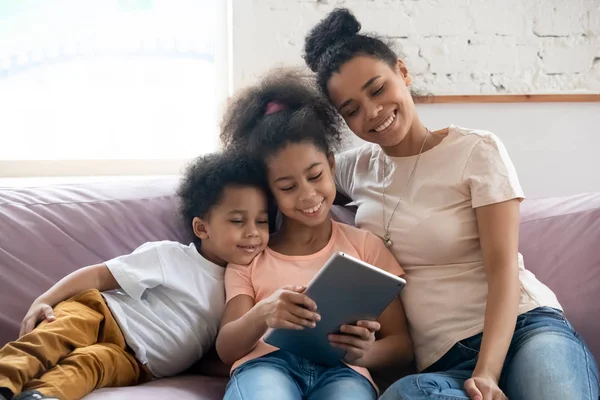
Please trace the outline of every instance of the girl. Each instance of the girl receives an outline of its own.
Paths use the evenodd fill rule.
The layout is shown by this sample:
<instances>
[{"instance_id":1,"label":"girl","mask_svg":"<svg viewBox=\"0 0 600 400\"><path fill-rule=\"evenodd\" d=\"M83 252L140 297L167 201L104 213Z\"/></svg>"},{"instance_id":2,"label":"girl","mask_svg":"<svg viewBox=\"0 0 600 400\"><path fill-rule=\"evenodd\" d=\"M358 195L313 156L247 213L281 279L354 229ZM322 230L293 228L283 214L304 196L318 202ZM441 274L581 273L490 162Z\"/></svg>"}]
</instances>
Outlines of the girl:
<instances>
[{"instance_id":1,"label":"girl","mask_svg":"<svg viewBox=\"0 0 600 400\"><path fill-rule=\"evenodd\" d=\"M248 266L229 265L226 271L226 307L216 348L223 361L234 364L232 377L224 399L375 399L377 395L368 368L407 364L412 361L412 344L407 330L403 308L399 298L390 304L377 321L364 321L340 327L341 334L329 336L331 344L346 351L344 362L335 367L327 368L268 345L261 340L268 328L312 329L319 320L318 305L302 293L306 285L335 251L342 251L397 275L403 275L403 271L380 239L368 232L334 222L328 215L336 194L333 177L334 161L331 150L340 140L338 117L325 100L293 72L274 72L269 79L242 94L230 105L222 127L222 140L226 147L240 147L264 160L268 182L282 216L281 229L271 236L269 247Z\"/></svg>"},{"instance_id":2,"label":"girl","mask_svg":"<svg viewBox=\"0 0 600 400\"><path fill-rule=\"evenodd\" d=\"M359 34L360 24L348 10L336 9L311 30L306 38L304 59L316 75L320 88L354 133L369 144L340 155L337 160L336 177L338 188L358 205L356 224L382 237L406 271L408 284L402 296L414 343L417 366L422 374L403 378L385 392L382 399L504 399L598 399L598 372L591 353L566 319L553 292L526 270L518 250L519 204L524 196L512 164L502 143L493 133L452 126L431 133L420 121L410 93L411 77L405 65L387 45L375 37Z\"/></svg>"}]
</instances>

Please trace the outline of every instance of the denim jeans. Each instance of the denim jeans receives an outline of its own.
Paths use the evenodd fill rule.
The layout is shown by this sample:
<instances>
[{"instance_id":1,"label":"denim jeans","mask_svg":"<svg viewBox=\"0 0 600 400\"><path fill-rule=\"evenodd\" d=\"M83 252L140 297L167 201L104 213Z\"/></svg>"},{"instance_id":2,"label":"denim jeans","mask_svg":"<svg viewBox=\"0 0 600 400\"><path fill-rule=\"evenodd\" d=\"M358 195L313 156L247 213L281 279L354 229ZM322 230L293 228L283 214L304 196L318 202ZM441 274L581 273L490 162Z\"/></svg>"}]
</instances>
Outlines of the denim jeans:
<instances>
[{"instance_id":1,"label":"denim jeans","mask_svg":"<svg viewBox=\"0 0 600 400\"><path fill-rule=\"evenodd\" d=\"M248 361L235 370L227 387L224 400L258 399L265 400L287 400L296 399L319 400L323 399L365 400L375 400L377 396L375 389L366 378L344 364L334 367L325 367L314 363L285 351L280 350L256 359Z\"/></svg>"},{"instance_id":2,"label":"denim jeans","mask_svg":"<svg viewBox=\"0 0 600 400\"><path fill-rule=\"evenodd\" d=\"M598 400L598 368L590 351L560 311L547 307L539 307L518 317L515 332L502 371L499 386L510 400ZM381 400L413 400L428 399L449 400L470 399L463 389L464 382L470 378L476 365L482 337L482 333L459 342L437 362L422 373L405 377L394 383L382 396Z\"/></svg>"}]
</instances>

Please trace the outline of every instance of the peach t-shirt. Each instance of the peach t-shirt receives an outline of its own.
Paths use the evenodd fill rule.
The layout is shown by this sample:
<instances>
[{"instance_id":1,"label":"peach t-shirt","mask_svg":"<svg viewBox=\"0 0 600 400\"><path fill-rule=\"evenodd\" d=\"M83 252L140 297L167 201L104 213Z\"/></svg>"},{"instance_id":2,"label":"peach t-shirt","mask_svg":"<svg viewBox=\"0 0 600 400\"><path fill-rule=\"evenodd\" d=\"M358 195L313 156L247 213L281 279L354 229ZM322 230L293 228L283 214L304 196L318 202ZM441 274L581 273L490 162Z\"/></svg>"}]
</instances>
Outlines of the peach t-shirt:
<instances>
[{"instance_id":1,"label":"peach t-shirt","mask_svg":"<svg viewBox=\"0 0 600 400\"><path fill-rule=\"evenodd\" d=\"M343 252L349 255L362 260L398 276L403 276L404 272L394 257L379 238L367 231L332 221L332 235L327 245L321 250L315 254L303 256L289 256L278 253L268 248L262 253L257 256L249 266L230 264L226 267L225 278L226 302L240 295L248 295L258 302L268 297L285 285L307 285L313 277L331 256L335 252ZM277 348L267 344L261 339L252 351L233 365L232 371L247 361L260 357L277 350ZM367 369L359 367L349 366L371 381L371 377Z\"/></svg>"},{"instance_id":2,"label":"peach t-shirt","mask_svg":"<svg viewBox=\"0 0 600 400\"><path fill-rule=\"evenodd\" d=\"M418 369L423 370L438 360L457 342L482 332L487 298L487 283L479 237L475 208L505 201L524 198L515 170L504 146L496 136L489 132L451 126L448 134L437 146L422 154L411 183L399 204L390 225L390 232L393 243L391 250L406 272L407 285L401 295L415 348L415 355ZM386 224L390 218L418 157L388 157L379 146L368 144L339 155L336 159L336 182L340 190L349 196L357 207L356 225L383 238L382 213L382 162L386 163L385 190ZM522 256L515 252L518 262L521 294L519 312L523 313L540 306L561 307L553 292L525 269Z\"/></svg>"}]
</instances>

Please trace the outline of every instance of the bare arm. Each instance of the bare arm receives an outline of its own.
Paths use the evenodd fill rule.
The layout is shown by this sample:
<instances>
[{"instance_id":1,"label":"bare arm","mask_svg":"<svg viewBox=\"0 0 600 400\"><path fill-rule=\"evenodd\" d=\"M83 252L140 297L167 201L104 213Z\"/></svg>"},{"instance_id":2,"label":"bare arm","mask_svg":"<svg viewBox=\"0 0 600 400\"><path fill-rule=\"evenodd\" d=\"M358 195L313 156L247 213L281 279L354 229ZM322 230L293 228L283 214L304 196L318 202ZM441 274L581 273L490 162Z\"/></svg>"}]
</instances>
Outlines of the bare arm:
<instances>
[{"instance_id":1,"label":"bare arm","mask_svg":"<svg viewBox=\"0 0 600 400\"><path fill-rule=\"evenodd\" d=\"M232 364L243 357L254 349L260 339L265 333L267 329L267 325L258 318L257 312L253 298L247 295L238 295L227 303L222 320L222 327L218 335L216 342L216 349L219 356L224 363L228 364Z\"/></svg>"},{"instance_id":2,"label":"bare arm","mask_svg":"<svg viewBox=\"0 0 600 400\"><path fill-rule=\"evenodd\" d=\"M378 320L380 326L379 339L368 345L363 354L357 353L360 357L350 362L351 364L368 368L379 369L391 366L404 366L410 364L414 357L412 340L409 333L405 314L401 300L397 297L384 311ZM371 332L360 326L373 321L360 321L357 327L350 327L353 331L353 335L331 335L330 339L333 346L341 348L349 352L355 351L368 342ZM349 330L344 333L351 333Z\"/></svg>"},{"instance_id":3,"label":"bare arm","mask_svg":"<svg viewBox=\"0 0 600 400\"><path fill-rule=\"evenodd\" d=\"M65 300L83 291L90 289L97 289L100 291L105 291L119 288L119 285L110 271L105 264L98 264L79 269L68 275L55 284L47 291L40 296L35 302L47 304L53 306L60 302Z\"/></svg>"},{"instance_id":4,"label":"bare arm","mask_svg":"<svg viewBox=\"0 0 600 400\"><path fill-rule=\"evenodd\" d=\"M520 294L519 282L518 257L519 201L515 199L504 202L481 207L476 210L485 271L488 284L488 293L482 342L478 361L472 377L491 378L497 385L514 331L517 317Z\"/></svg>"},{"instance_id":5,"label":"bare arm","mask_svg":"<svg viewBox=\"0 0 600 400\"><path fill-rule=\"evenodd\" d=\"M378 320L381 324L380 339L375 342L363 359L366 368L375 368L377 369L390 366L405 366L411 363L414 359L414 355L412 339L409 333L407 322L403 306L400 298L396 298L384 311Z\"/></svg>"},{"instance_id":6,"label":"bare arm","mask_svg":"<svg viewBox=\"0 0 600 400\"><path fill-rule=\"evenodd\" d=\"M316 313L316 304L302 293L306 287L298 286L285 286L268 298L256 303L253 298L247 295L239 295L230 300L226 306L222 321L222 327L216 342L216 347L219 357L227 364L231 364L245 356L255 348L258 342L266 332L268 328L289 329L301 329L313 327L320 318Z\"/></svg>"},{"instance_id":7,"label":"bare arm","mask_svg":"<svg viewBox=\"0 0 600 400\"><path fill-rule=\"evenodd\" d=\"M52 309L55 305L83 291L90 289L97 289L101 291L105 291L120 288L114 277L105 264L97 264L80 269L68 275L62 279L35 300L29 310L22 323L20 336L29 332L33 329L38 321L45 318L50 321L54 320Z\"/></svg>"}]
</instances>

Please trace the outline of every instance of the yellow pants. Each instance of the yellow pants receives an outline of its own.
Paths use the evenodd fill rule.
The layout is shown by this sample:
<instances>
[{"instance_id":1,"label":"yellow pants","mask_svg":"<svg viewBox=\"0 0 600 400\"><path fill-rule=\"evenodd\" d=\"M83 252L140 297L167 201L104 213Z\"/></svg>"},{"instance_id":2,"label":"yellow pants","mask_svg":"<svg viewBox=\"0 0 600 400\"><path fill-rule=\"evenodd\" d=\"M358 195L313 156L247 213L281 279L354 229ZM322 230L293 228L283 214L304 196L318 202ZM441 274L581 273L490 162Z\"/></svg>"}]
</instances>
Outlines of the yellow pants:
<instances>
[{"instance_id":1,"label":"yellow pants","mask_svg":"<svg viewBox=\"0 0 600 400\"><path fill-rule=\"evenodd\" d=\"M121 331L99 291L95 290L88 290L58 304L54 309L55 321L49 323L44 321L31 332L14 341L7 344L0 350L0 387L7 388L16 394L22 391L35 389L48 396L55 396L62 400L73 400L80 399L95 389L105 387L129 386L149 381L152 377L147 368L140 364L128 347Z\"/></svg>"}]
</instances>

